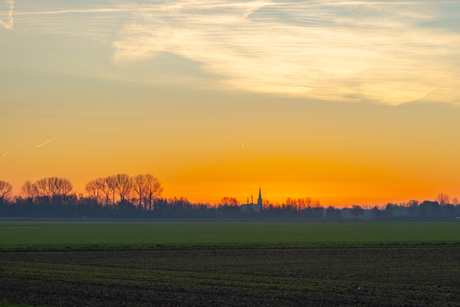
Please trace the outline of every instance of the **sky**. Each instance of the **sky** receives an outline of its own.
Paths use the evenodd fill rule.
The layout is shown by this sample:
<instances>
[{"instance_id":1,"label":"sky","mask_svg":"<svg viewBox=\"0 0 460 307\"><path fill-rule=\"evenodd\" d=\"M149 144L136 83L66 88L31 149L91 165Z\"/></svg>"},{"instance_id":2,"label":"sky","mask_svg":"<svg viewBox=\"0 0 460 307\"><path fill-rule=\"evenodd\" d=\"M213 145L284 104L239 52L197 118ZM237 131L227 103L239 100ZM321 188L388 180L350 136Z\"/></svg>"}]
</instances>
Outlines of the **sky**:
<instances>
[{"instance_id":1,"label":"sky","mask_svg":"<svg viewBox=\"0 0 460 307\"><path fill-rule=\"evenodd\" d=\"M216 203L224 196L236 197L243 204L252 194L256 199L261 186L263 199L282 203L287 198L314 197L325 206L377 205L435 198L439 192L460 198L460 33L460 1L282 1L192 0L166 1L48 0L40 1L0 0L0 179L12 183L17 194L23 182L53 176L69 178L78 193L84 193L85 183L96 178L121 173L132 175L151 173L163 184L165 197L185 197L192 201Z\"/></svg>"}]
</instances>

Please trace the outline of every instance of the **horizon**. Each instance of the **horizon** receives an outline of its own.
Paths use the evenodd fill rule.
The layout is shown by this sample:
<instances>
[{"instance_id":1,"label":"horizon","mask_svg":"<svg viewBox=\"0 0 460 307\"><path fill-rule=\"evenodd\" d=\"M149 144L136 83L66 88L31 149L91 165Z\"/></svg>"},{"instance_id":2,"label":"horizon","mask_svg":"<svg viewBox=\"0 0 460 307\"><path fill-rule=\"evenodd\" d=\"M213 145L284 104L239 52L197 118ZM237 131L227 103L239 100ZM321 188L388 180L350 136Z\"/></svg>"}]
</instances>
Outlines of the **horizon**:
<instances>
[{"instance_id":1,"label":"horizon","mask_svg":"<svg viewBox=\"0 0 460 307\"><path fill-rule=\"evenodd\" d=\"M221 196L217 201L207 201L191 199L180 195L168 196L164 196L163 193L164 186L161 185L161 195L155 197L155 198L166 199L184 199L188 201L192 204L202 204L217 205L221 204L224 198L228 198L235 199L238 203L238 205L243 205L247 203L257 203L260 188L263 203L268 202L272 205L277 206L287 204L288 199L296 201L299 199L309 199L313 202L318 201L320 206L325 208L330 206L342 209L350 208L353 206L359 206L367 210L377 206L380 209L384 209L387 204L402 205L404 206L409 204L409 202L416 201L419 203L426 201L432 201L436 202L438 197L442 194L448 197L448 203L453 203L455 206L457 202L457 197L449 195L445 193L439 193L435 196L431 198L419 199L412 198L408 199L388 201L390 200L379 203L353 203L341 205L327 204L323 203L320 199L308 196L293 197L289 196L280 197L279 200L274 201L265 197L261 186L257 190L256 198L253 194L248 196L244 199L230 195ZM84 188L81 190L76 189L72 181L68 178L61 178L64 179L68 179L73 187L69 194L73 195L87 197L91 197L87 190ZM13 186L11 197L23 197L19 187ZM131 189L129 193L130 197L130 201L134 201L136 197L134 189ZM36 181L29 181L33 184L36 185ZM133 181L134 177L127 174ZM39 178L42 179L52 178L51 176L46 178ZM102 179L100 178L92 178L95 179Z\"/></svg>"},{"instance_id":2,"label":"horizon","mask_svg":"<svg viewBox=\"0 0 460 307\"><path fill-rule=\"evenodd\" d=\"M193 202L217 203L225 196L237 198L242 204L261 187L263 199L281 203L288 198L318 198L323 206L379 205L435 199L440 192L457 198L460 191L460 146L456 132L460 130L460 25L460 2L456 1L314 1L246 1L228 0L196 1L77 1L48 0L35 3L12 0L0 0L0 180L11 182L16 195L24 181L56 176L69 179L80 194L89 180L119 173L134 175L149 173L158 178L164 188L164 197L183 197Z\"/></svg>"}]
</instances>

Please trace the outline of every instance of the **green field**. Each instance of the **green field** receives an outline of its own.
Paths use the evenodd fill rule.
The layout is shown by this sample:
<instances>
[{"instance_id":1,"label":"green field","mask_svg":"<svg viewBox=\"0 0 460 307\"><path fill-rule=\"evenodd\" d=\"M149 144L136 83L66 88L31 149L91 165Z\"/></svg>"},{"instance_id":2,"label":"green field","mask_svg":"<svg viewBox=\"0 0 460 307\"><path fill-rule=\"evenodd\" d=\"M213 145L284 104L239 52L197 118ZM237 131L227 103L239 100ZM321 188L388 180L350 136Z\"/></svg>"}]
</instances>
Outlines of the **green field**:
<instances>
[{"instance_id":1,"label":"green field","mask_svg":"<svg viewBox=\"0 0 460 307\"><path fill-rule=\"evenodd\" d=\"M460 222L402 222L388 223L366 222L313 223L251 222L1 222L0 227L0 269L0 300L15 304L25 303L34 306L223 306L358 306L458 306L460 299L458 281L460 270Z\"/></svg>"},{"instance_id":2,"label":"green field","mask_svg":"<svg viewBox=\"0 0 460 307\"><path fill-rule=\"evenodd\" d=\"M386 244L404 244L439 243L454 244L460 242L460 222L395 222L391 223L367 222L308 223L296 222L1 222L0 227L0 249L22 248L51 247L57 248L61 246L72 247L95 245L116 247L121 246L137 246L146 245L150 246L165 245L179 247L210 245L271 245L276 244L287 245L346 245L367 244L371 245Z\"/></svg>"}]
</instances>

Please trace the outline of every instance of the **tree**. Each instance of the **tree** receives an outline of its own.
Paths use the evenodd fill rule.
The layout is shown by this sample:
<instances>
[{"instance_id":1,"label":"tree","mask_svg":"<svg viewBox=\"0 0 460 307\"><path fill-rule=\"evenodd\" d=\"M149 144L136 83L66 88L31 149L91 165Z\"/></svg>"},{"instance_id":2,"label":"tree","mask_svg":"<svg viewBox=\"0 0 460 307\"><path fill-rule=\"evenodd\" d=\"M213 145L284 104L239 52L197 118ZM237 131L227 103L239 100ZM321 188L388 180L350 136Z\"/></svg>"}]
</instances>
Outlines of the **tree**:
<instances>
[{"instance_id":1,"label":"tree","mask_svg":"<svg viewBox=\"0 0 460 307\"><path fill-rule=\"evenodd\" d=\"M94 184L99 191L102 192L103 195L105 200L105 204L108 206L110 202L110 195L111 195L109 187L108 187L106 178L98 178L94 180Z\"/></svg>"},{"instance_id":2,"label":"tree","mask_svg":"<svg viewBox=\"0 0 460 307\"><path fill-rule=\"evenodd\" d=\"M263 202L263 207L264 209L266 208L270 208L268 207L272 206L271 200L270 202L268 199L264 199Z\"/></svg>"},{"instance_id":3,"label":"tree","mask_svg":"<svg viewBox=\"0 0 460 307\"><path fill-rule=\"evenodd\" d=\"M239 203L237 199L235 198L230 197L226 196L221 199L221 204L224 206L229 206L234 207L239 206Z\"/></svg>"},{"instance_id":4,"label":"tree","mask_svg":"<svg viewBox=\"0 0 460 307\"><path fill-rule=\"evenodd\" d=\"M392 203L387 203L386 207L385 208L385 214L384 212L385 217L390 217L388 218L394 217L394 213L396 205Z\"/></svg>"},{"instance_id":5,"label":"tree","mask_svg":"<svg viewBox=\"0 0 460 307\"><path fill-rule=\"evenodd\" d=\"M312 211L315 217L321 220L324 209L322 206L320 206L319 200L316 200L313 202L314 204L313 208L312 206Z\"/></svg>"},{"instance_id":6,"label":"tree","mask_svg":"<svg viewBox=\"0 0 460 307\"><path fill-rule=\"evenodd\" d=\"M139 205L139 206L145 210L146 210L146 204L145 200L147 191L147 180L145 175L140 174L140 175L133 177L133 190L138 197ZM144 199L144 206L142 206L143 201Z\"/></svg>"},{"instance_id":7,"label":"tree","mask_svg":"<svg viewBox=\"0 0 460 307\"><path fill-rule=\"evenodd\" d=\"M340 219L342 215L340 210L337 209L331 206L330 205L327 209L326 207L326 218L329 219Z\"/></svg>"},{"instance_id":8,"label":"tree","mask_svg":"<svg viewBox=\"0 0 460 307\"><path fill-rule=\"evenodd\" d=\"M372 216L377 219L380 217L380 211L378 207L376 206L374 206L371 210Z\"/></svg>"},{"instance_id":9,"label":"tree","mask_svg":"<svg viewBox=\"0 0 460 307\"><path fill-rule=\"evenodd\" d=\"M116 198L116 195L118 187L118 182L116 174L105 178L105 181L107 186L108 192L112 197L112 210L114 207L115 202Z\"/></svg>"},{"instance_id":10,"label":"tree","mask_svg":"<svg viewBox=\"0 0 460 307\"><path fill-rule=\"evenodd\" d=\"M37 186L30 181L27 181L22 185L21 190L21 194L30 201L33 201L39 194L39 192Z\"/></svg>"},{"instance_id":11,"label":"tree","mask_svg":"<svg viewBox=\"0 0 460 307\"><path fill-rule=\"evenodd\" d=\"M50 201L52 201L57 198L65 204L67 196L73 191L73 186L69 179L63 178L53 177L49 177L38 180L34 185L36 186L39 195L44 197L48 197Z\"/></svg>"},{"instance_id":12,"label":"tree","mask_svg":"<svg viewBox=\"0 0 460 307\"><path fill-rule=\"evenodd\" d=\"M12 186L9 182L4 181L0 181L0 204L2 204L6 202L9 198L11 196L13 187Z\"/></svg>"},{"instance_id":13,"label":"tree","mask_svg":"<svg viewBox=\"0 0 460 307\"><path fill-rule=\"evenodd\" d=\"M150 174L146 174L145 176L146 180L146 196L147 202L149 206L149 210L152 210L152 206L154 199L161 196L163 191L163 189L161 186L161 184L157 178Z\"/></svg>"},{"instance_id":14,"label":"tree","mask_svg":"<svg viewBox=\"0 0 460 307\"><path fill-rule=\"evenodd\" d=\"M130 176L126 174L117 174L116 177L117 184L116 185L116 189L121 201L126 200L124 199L128 198L131 193L132 189L132 180Z\"/></svg>"},{"instance_id":15,"label":"tree","mask_svg":"<svg viewBox=\"0 0 460 307\"><path fill-rule=\"evenodd\" d=\"M57 195L60 197L63 204L66 204L67 197L70 195L73 189L73 185L72 185L71 181L65 178L56 178L55 181Z\"/></svg>"},{"instance_id":16,"label":"tree","mask_svg":"<svg viewBox=\"0 0 460 307\"><path fill-rule=\"evenodd\" d=\"M34 184L37 188L39 195L43 197L47 197L51 200L56 193L55 178L56 177L53 177L49 178L44 178L39 180Z\"/></svg>"},{"instance_id":17,"label":"tree","mask_svg":"<svg viewBox=\"0 0 460 307\"><path fill-rule=\"evenodd\" d=\"M85 191L87 192L89 197L96 200L99 200L100 195L102 192L99 188L98 184L97 183L97 179L95 180L93 180L87 183L85 187Z\"/></svg>"},{"instance_id":18,"label":"tree","mask_svg":"<svg viewBox=\"0 0 460 307\"><path fill-rule=\"evenodd\" d=\"M421 213L422 217L434 217L438 215L439 211L439 204L438 202L424 201L424 202L420 204L419 209Z\"/></svg>"},{"instance_id":19,"label":"tree","mask_svg":"<svg viewBox=\"0 0 460 307\"><path fill-rule=\"evenodd\" d=\"M364 210L361 206L357 205L353 205L351 210L350 213L356 218L360 217L359 216L364 214Z\"/></svg>"},{"instance_id":20,"label":"tree","mask_svg":"<svg viewBox=\"0 0 460 307\"><path fill-rule=\"evenodd\" d=\"M442 206L446 205L450 202L450 198L447 194L443 193L439 193L437 197L436 196L436 201Z\"/></svg>"}]
</instances>

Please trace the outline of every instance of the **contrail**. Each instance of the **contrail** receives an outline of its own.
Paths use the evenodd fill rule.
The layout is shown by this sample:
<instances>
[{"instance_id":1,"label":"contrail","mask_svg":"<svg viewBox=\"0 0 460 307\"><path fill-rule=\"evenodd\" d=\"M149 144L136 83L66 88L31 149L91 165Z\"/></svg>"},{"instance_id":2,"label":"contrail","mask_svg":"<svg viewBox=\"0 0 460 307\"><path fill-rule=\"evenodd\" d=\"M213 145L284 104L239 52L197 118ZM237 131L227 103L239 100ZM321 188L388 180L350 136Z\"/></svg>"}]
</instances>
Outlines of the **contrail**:
<instances>
[{"instance_id":1,"label":"contrail","mask_svg":"<svg viewBox=\"0 0 460 307\"><path fill-rule=\"evenodd\" d=\"M36 146L36 148L40 148L39 147L48 143L52 141L58 137L55 137L41 144Z\"/></svg>"},{"instance_id":2,"label":"contrail","mask_svg":"<svg viewBox=\"0 0 460 307\"><path fill-rule=\"evenodd\" d=\"M5 156L10 152L7 152L2 155Z\"/></svg>"},{"instance_id":3,"label":"contrail","mask_svg":"<svg viewBox=\"0 0 460 307\"><path fill-rule=\"evenodd\" d=\"M2 20L0 20L0 24L4 26L5 28L9 30L12 29L13 25L13 13L15 1L13 0L7 0L5 1L8 5L9 3L9 9L10 9L8 13L8 17L10 20L9 22L5 22Z\"/></svg>"}]
</instances>

